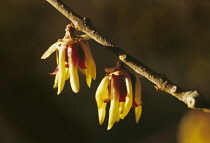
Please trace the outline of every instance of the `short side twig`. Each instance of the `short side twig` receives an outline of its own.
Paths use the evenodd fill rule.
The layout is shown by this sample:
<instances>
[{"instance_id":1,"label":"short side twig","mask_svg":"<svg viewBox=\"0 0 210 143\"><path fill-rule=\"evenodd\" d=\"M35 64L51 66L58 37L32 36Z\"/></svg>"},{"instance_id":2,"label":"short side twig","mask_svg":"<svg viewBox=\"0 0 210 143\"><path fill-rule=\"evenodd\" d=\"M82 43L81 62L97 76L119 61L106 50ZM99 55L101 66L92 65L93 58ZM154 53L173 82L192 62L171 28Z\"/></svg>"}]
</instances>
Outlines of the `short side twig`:
<instances>
[{"instance_id":1,"label":"short side twig","mask_svg":"<svg viewBox=\"0 0 210 143\"><path fill-rule=\"evenodd\" d=\"M96 30L92 24L91 25L90 19L84 18L81 17L65 5L65 4L58 0L46 0L65 16L74 24L77 29L85 33L91 37L94 40L116 55L120 57L118 58L131 68L137 73L143 76L155 84L156 86L155 85L156 90L160 90L168 93L179 99L179 100L184 102L189 108L201 110L205 112L206 112L210 113L210 105L206 103L205 99L196 91L186 91L182 89L166 78L166 76L157 73L151 69L146 66L137 59L133 57L127 53L122 49L116 45L107 38L101 34L98 30Z\"/></svg>"}]
</instances>

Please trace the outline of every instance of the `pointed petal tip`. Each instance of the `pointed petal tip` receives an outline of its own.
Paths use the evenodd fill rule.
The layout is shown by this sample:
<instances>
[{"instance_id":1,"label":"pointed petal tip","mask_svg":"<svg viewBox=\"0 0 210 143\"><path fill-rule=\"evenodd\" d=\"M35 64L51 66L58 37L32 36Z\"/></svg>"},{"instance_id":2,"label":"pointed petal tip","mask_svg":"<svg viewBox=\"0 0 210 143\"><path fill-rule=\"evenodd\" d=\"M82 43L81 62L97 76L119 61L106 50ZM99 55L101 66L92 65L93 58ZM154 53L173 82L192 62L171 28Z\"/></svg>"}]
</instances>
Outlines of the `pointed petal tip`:
<instances>
[{"instance_id":1,"label":"pointed petal tip","mask_svg":"<svg viewBox=\"0 0 210 143\"><path fill-rule=\"evenodd\" d=\"M92 77L93 80L96 80L96 77Z\"/></svg>"},{"instance_id":2,"label":"pointed petal tip","mask_svg":"<svg viewBox=\"0 0 210 143\"><path fill-rule=\"evenodd\" d=\"M86 76L86 82L89 88L91 88L91 84L92 80L91 76L88 77L86 74L87 78Z\"/></svg>"},{"instance_id":3,"label":"pointed petal tip","mask_svg":"<svg viewBox=\"0 0 210 143\"><path fill-rule=\"evenodd\" d=\"M74 93L78 93L79 92L79 88L72 88L72 90Z\"/></svg>"},{"instance_id":4,"label":"pointed petal tip","mask_svg":"<svg viewBox=\"0 0 210 143\"><path fill-rule=\"evenodd\" d=\"M98 108L98 112L99 124L102 125L104 121L106 113L106 107L107 103L103 103L101 107L102 108Z\"/></svg>"},{"instance_id":5,"label":"pointed petal tip","mask_svg":"<svg viewBox=\"0 0 210 143\"><path fill-rule=\"evenodd\" d=\"M104 123L100 121L99 120L99 125L102 125Z\"/></svg>"},{"instance_id":6,"label":"pointed petal tip","mask_svg":"<svg viewBox=\"0 0 210 143\"><path fill-rule=\"evenodd\" d=\"M46 57L46 53L44 53L41 57L41 59L46 59L47 55Z\"/></svg>"},{"instance_id":7,"label":"pointed petal tip","mask_svg":"<svg viewBox=\"0 0 210 143\"><path fill-rule=\"evenodd\" d=\"M79 90L79 85L73 86L75 85L71 85L72 90L74 93L78 93L80 89Z\"/></svg>"},{"instance_id":8,"label":"pointed petal tip","mask_svg":"<svg viewBox=\"0 0 210 143\"><path fill-rule=\"evenodd\" d=\"M139 106L135 108L135 119L136 123L138 123L140 119L142 112L142 106Z\"/></svg>"},{"instance_id":9,"label":"pointed petal tip","mask_svg":"<svg viewBox=\"0 0 210 143\"><path fill-rule=\"evenodd\" d=\"M107 130L110 130L112 127L113 126L109 126L108 125Z\"/></svg>"},{"instance_id":10,"label":"pointed petal tip","mask_svg":"<svg viewBox=\"0 0 210 143\"><path fill-rule=\"evenodd\" d=\"M61 87L58 87L57 95L59 95L63 90L64 85L61 89Z\"/></svg>"},{"instance_id":11,"label":"pointed petal tip","mask_svg":"<svg viewBox=\"0 0 210 143\"><path fill-rule=\"evenodd\" d=\"M41 57L41 59L45 59L49 57L50 55L46 53L44 53Z\"/></svg>"},{"instance_id":12,"label":"pointed petal tip","mask_svg":"<svg viewBox=\"0 0 210 143\"><path fill-rule=\"evenodd\" d=\"M56 46L57 42L53 44L52 44L48 50L42 55L41 59L46 59L48 57L56 50Z\"/></svg>"},{"instance_id":13,"label":"pointed petal tip","mask_svg":"<svg viewBox=\"0 0 210 143\"><path fill-rule=\"evenodd\" d=\"M124 119L125 117L125 115L121 114L120 117L120 119Z\"/></svg>"},{"instance_id":14,"label":"pointed petal tip","mask_svg":"<svg viewBox=\"0 0 210 143\"><path fill-rule=\"evenodd\" d=\"M68 60L69 65L69 69L70 81L70 85L73 91L73 92L78 93L80 88L79 82L78 69L78 61L75 59L74 59L72 55L75 53L71 53L71 58L70 56Z\"/></svg>"},{"instance_id":15,"label":"pointed petal tip","mask_svg":"<svg viewBox=\"0 0 210 143\"><path fill-rule=\"evenodd\" d=\"M91 87L91 83L89 84L87 84L90 89Z\"/></svg>"},{"instance_id":16,"label":"pointed petal tip","mask_svg":"<svg viewBox=\"0 0 210 143\"><path fill-rule=\"evenodd\" d=\"M107 129L108 130L112 129L113 125L114 127L114 122L113 124L108 124Z\"/></svg>"},{"instance_id":17,"label":"pointed petal tip","mask_svg":"<svg viewBox=\"0 0 210 143\"><path fill-rule=\"evenodd\" d=\"M72 90L74 93L78 93L80 89L80 85L79 85L79 79L78 79L78 76L76 77L76 80L75 79L72 79L70 78L70 83ZM71 77L71 76L70 76Z\"/></svg>"},{"instance_id":18,"label":"pointed petal tip","mask_svg":"<svg viewBox=\"0 0 210 143\"><path fill-rule=\"evenodd\" d=\"M58 90L57 92L57 96L58 95L62 92Z\"/></svg>"},{"instance_id":19,"label":"pointed petal tip","mask_svg":"<svg viewBox=\"0 0 210 143\"><path fill-rule=\"evenodd\" d=\"M102 125L104 121L104 120L103 116L100 120L99 118L99 124Z\"/></svg>"}]
</instances>

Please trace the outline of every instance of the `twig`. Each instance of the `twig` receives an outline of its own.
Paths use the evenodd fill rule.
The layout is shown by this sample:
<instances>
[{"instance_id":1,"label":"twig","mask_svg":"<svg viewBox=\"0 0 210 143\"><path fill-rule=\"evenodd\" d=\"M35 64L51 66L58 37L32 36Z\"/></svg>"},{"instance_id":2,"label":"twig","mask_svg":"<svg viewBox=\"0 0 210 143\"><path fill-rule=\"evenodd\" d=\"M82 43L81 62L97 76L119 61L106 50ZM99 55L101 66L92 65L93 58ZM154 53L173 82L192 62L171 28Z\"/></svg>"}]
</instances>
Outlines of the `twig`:
<instances>
[{"instance_id":1,"label":"twig","mask_svg":"<svg viewBox=\"0 0 210 143\"><path fill-rule=\"evenodd\" d=\"M182 89L166 78L166 76L157 73L151 69L146 66L137 59L133 57L127 53L122 49L116 45L96 30L91 23L90 19L80 17L79 15L74 12L63 3L61 1L57 0L46 0L65 16L74 24L77 29L87 34L88 35L97 42L99 43L114 54L120 57L118 58L131 68L137 73L143 76L155 84L156 86L155 85L156 90L160 90L168 93L179 99L179 100L184 102L189 108L201 110L205 112L210 113L210 106L200 94L196 91L186 91Z\"/></svg>"}]
</instances>

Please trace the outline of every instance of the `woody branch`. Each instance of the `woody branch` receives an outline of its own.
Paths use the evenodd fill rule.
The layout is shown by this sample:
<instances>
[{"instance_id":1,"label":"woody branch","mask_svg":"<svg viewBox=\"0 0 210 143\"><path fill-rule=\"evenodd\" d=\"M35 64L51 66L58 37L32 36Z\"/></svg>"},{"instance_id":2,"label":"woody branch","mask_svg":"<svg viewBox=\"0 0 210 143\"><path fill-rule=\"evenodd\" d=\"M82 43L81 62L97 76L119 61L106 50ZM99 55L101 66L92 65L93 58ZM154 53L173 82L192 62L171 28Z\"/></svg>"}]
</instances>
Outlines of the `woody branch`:
<instances>
[{"instance_id":1,"label":"woody branch","mask_svg":"<svg viewBox=\"0 0 210 143\"><path fill-rule=\"evenodd\" d=\"M89 36L94 40L119 57L119 59L132 69L137 73L148 79L150 81L156 85L156 87L155 85L156 90L160 90L168 93L172 95L181 101L183 101L189 108L201 110L205 112L206 112L210 113L210 106L205 100L196 90L194 91L186 91L179 87L169 80L163 74L159 74L154 71L145 65L137 59L129 54L112 42L107 38L104 36L97 30L94 27L91 23L90 19L81 17L69 8L65 4L58 0L45 0L48 2L53 6L71 21L79 31L81 31L85 33Z\"/></svg>"}]
</instances>

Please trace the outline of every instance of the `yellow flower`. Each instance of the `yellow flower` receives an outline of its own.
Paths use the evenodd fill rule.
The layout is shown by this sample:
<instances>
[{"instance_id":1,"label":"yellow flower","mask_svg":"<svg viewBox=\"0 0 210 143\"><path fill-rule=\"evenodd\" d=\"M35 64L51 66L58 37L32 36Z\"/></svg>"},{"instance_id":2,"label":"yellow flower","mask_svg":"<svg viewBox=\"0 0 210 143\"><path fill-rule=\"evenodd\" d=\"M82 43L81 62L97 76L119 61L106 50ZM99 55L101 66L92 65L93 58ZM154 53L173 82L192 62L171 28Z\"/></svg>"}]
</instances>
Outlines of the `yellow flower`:
<instances>
[{"instance_id":1,"label":"yellow flower","mask_svg":"<svg viewBox=\"0 0 210 143\"><path fill-rule=\"evenodd\" d=\"M50 75L55 75L54 88L58 88L58 90L57 94L60 94L64 87L65 81L65 80L70 79L70 84L72 89L75 93L79 92L79 84L78 69L80 69L86 76L86 81L88 86L90 87L91 85L91 81L96 78L96 66L94 60L92 56L88 42L82 38L71 38L70 31L71 25L67 25L66 32L66 33L63 39L60 39L55 43L45 52L41 58L41 59L45 59L51 55L52 53L56 51L56 55L57 65L56 70Z\"/></svg>"},{"instance_id":2,"label":"yellow flower","mask_svg":"<svg viewBox=\"0 0 210 143\"><path fill-rule=\"evenodd\" d=\"M111 129L115 122L117 122L121 119L124 119L129 112L132 106L133 107L135 108L135 114L136 122L137 124L139 120L141 115L142 110L141 93L141 85L140 81L138 77L135 77L128 72L128 71L120 69L115 70L115 71L108 73L107 74L102 80L98 88L97 89L95 98L97 103L98 109L99 124L102 124L104 121L106 113L106 106L109 101L110 101L109 117L108 124L108 130ZM134 85L131 84L134 83Z\"/></svg>"}]
</instances>

